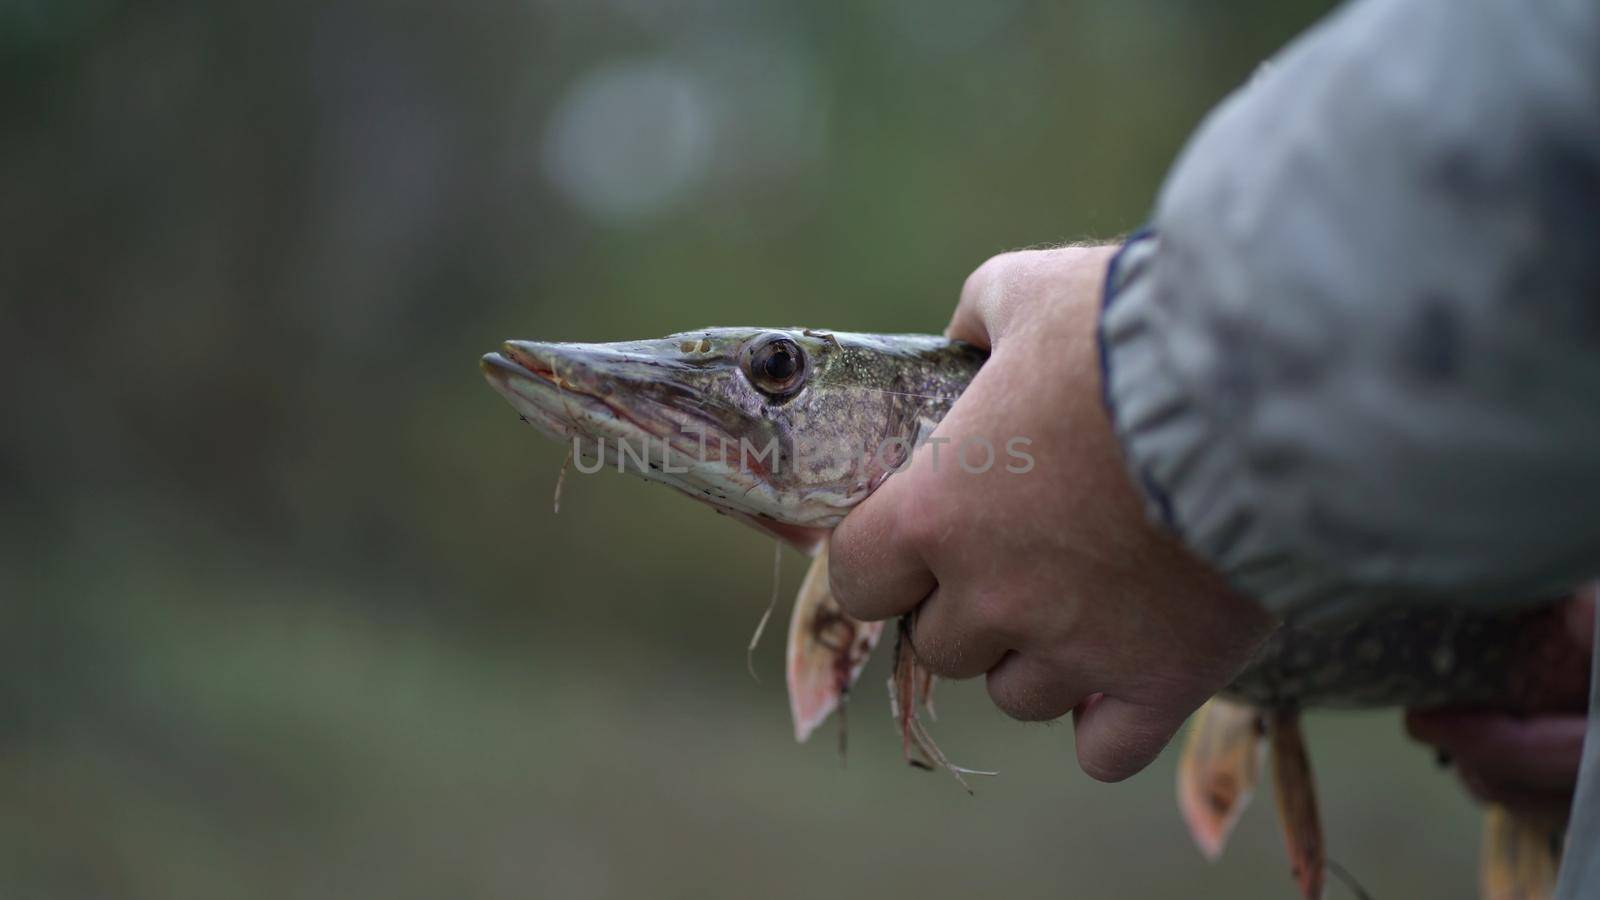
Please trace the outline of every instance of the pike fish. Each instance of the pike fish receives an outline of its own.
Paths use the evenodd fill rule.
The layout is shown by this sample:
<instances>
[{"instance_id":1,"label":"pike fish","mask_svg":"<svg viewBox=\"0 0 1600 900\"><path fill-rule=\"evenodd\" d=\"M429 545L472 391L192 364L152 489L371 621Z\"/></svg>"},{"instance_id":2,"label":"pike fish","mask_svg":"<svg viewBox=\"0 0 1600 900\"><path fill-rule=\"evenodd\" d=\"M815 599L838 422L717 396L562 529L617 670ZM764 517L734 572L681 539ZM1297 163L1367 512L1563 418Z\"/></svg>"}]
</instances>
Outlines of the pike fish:
<instances>
[{"instance_id":1,"label":"pike fish","mask_svg":"<svg viewBox=\"0 0 1600 900\"><path fill-rule=\"evenodd\" d=\"M566 443L587 471L608 464L670 486L814 557L793 607L786 650L786 677L796 738L803 742L848 696L885 626L852 618L831 598L827 575L827 537L832 528L923 444L987 359L980 348L938 337L827 332L803 328L711 328L645 341L588 344L510 341L480 360L486 380L535 429ZM1280 626L1237 679L1192 718L1178 772L1178 804L1193 839L1208 859L1216 859L1257 784L1264 758L1268 757L1293 878L1305 898L1320 897L1327 868L1309 761L1298 721L1303 708L1486 707L1523 712L1584 707L1586 652L1570 638L1559 603L1548 602L1508 611L1453 607L1384 609L1334 627ZM1495 807L1485 818L1481 885L1488 900L1530 900L1552 894L1564 822L1532 821ZM889 700L910 763L944 769L959 779L974 772L951 763L933 742L920 715L929 710L934 677L916 660L903 619L897 630Z\"/></svg>"}]
</instances>

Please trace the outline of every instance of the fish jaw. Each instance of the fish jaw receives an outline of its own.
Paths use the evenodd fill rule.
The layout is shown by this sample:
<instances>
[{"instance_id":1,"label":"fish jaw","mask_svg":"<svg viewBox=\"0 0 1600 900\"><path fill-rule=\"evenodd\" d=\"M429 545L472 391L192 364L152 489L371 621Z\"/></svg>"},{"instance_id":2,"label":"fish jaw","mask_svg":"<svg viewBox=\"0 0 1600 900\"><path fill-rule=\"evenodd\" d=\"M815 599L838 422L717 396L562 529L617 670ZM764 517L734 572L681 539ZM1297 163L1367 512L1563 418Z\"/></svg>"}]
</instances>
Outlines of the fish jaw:
<instances>
[{"instance_id":1,"label":"fish jaw","mask_svg":"<svg viewBox=\"0 0 1600 900\"><path fill-rule=\"evenodd\" d=\"M618 440L678 442L691 417L683 403L664 402L664 395L675 392L681 396L688 388L678 386L689 380L665 370L671 364L648 341L624 345L543 343L526 341L506 341L500 351L485 355L479 364L489 384L538 429L557 440L577 436L596 440L602 437Z\"/></svg>"},{"instance_id":2,"label":"fish jaw","mask_svg":"<svg viewBox=\"0 0 1600 900\"><path fill-rule=\"evenodd\" d=\"M572 404L594 403L589 398L574 394L568 395L562 392L556 379L522 366L510 355L490 352L480 359L480 368L491 387L512 405L524 420L549 437L564 440L580 432L579 415L571 408ZM589 414L594 415L598 410L588 410Z\"/></svg>"}]
</instances>

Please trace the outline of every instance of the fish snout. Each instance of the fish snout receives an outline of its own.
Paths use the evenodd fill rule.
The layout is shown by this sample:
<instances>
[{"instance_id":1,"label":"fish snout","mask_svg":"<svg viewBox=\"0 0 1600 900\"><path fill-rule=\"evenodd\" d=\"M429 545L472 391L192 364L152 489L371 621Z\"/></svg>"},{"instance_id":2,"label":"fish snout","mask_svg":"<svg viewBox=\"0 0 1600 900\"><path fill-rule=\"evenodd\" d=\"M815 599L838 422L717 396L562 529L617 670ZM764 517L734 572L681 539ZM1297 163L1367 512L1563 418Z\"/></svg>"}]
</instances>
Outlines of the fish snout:
<instances>
[{"instance_id":1,"label":"fish snout","mask_svg":"<svg viewBox=\"0 0 1600 900\"><path fill-rule=\"evenodd\" d=\"M502 384L513 379L528 379L532 373L509 357L500 352L492 352L484 355L480 358L480 368L484 375L491 383Z\"/></svg>"},{"instance_id":2,"label":"fish snout","mask_svg":"<svg viewBox=\"0 0 1600 900\"><path fill-rule=\"evenodd\" d=\"M508 340L503 342L499 355L528 372L548 378L555 373L555 356L553 344L519 340Z\"/></svg>"}]
</instances>

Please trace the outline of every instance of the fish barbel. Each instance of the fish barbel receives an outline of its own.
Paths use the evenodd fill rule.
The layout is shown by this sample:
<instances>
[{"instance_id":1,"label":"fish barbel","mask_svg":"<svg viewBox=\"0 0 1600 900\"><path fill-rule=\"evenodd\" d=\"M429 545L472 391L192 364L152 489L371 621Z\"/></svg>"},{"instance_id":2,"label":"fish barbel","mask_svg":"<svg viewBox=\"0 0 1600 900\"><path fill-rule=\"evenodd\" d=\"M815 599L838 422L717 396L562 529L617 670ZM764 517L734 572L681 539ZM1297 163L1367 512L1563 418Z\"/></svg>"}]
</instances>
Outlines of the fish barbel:
<instances>
[{"instance_id":1,"label":"fish barbel","mask_svg":"<svg viewBox=\"0 0 1600 900\"><path fill-rule=\"evenodd\" d=\"M980 348L938 337L824 332L801 328L709 328L651 340L615 343L508 342L480 362L487 380L529 424L553 438L571 442L575 456L592 466L609 464L671 486L814 556L791 619L786 663L797 739L803 740L846 696L880 636L883 624L855 621L834 603L827 586L827 534L926 441L988 357ZM1451 606L1386 608L1328 628L1281 625L1232 684L1195 716L1179 771L1179 805L1202 852L1215 858L1256 783L1263 743L1272 749L1280 810L1297 882L1307 898L1320 895L1324 861L1312 787L1298 726L1298 712L1306 707L1482 706L1521 711L1581 706L1587 687L1585 653L1566 636L1558 604L1548 601L1510 610ZM907 747L959 777L968 771L949 763L927 735L916 710L927 703L933 679L898 642L890 698ZM1526 844L1528 835L1498 817L1484 848L1492 856ZM1542 887L1518 883L1513 888L1534 897Z\"/></svg>"}]
</instances>

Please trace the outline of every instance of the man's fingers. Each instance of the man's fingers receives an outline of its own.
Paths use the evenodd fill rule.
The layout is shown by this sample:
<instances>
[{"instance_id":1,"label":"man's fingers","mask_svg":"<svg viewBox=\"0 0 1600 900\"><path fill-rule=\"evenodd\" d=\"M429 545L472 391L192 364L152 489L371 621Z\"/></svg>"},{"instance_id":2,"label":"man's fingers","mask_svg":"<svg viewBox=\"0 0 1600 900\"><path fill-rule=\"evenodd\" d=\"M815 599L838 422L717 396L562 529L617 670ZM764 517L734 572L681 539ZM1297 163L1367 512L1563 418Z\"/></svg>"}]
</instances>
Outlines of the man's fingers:
<instances>
[{"instance_id":1,"label":"man's fingers","mask_svg":"<svg viewBox=\"0 0 1600 900\"><path fill-rule=\"evenodd\" d=\"M1408 732L1416 739L1447 751L1464 771L1471 770L1488 780L1511 783L1530 790L1572 790L1577 778L1587 721L1583 715L1542 715L1523 718L1500 712L1434 712L1407 712L1406 721Z\"/></svg>"},{"instance_id":2,"label":"man's fingers","mask_svg":"<svg viewBox=\"0 0 1600 900\"><path fill-rule=\"evenodd\" d=\"M1079 686L1081 678L1035 655L1026 655L1014 651L1006 654L988 673L986 686L992 701L1007 715L1022 721L1049 721L1066 715L1085 697L1086 691Z\"/></svg>"},{"instance_id":3,"label":"man's fingers","mask_svg":"<svg viewBox=\"0 0 1600 900\"><path fill-rule=\"evenodd\" d=\"M1085 701L1075 712L1076 745L1079 763L1084 772L1097 780L1111 782L1123 780L1137 773L1150 764L1170 741L1187 715L1135 704L1098 694Z\"/></svg>"},{"instance_id":4,"label":"man's fingers","mask_svg":"<svg viewBox=\"0 0 1600 900\"><path fill-rule=\"evenodd\" d=\"M935 674L952 679L973 678L994 668L1013 646L1006 633L1010 630L999 612L983 598L957 594L941 587L937 589L917 608L911 638L918 660Z\"/></svg>"},{"instance_id":5,"label":"man's fingers","mask_svg":"<svg viewBox=\"0 0 1600 900\"><path fill-rule=\"evenodd\" d=\"M1046 289L1068 295L1085 291L1098 293L1108 257L1116 251L1114 246L1078 246L1041 250L1016 251L995 256L984 263L970 275L964 284L959 302L945 333L947 337L991 348L1012 328L1019 310L1026 308Z\"/></svg>"},{"instance_id":6,"label":"man's fingers","mask_svg":"<svg viewBox=\"0 0 1600 900\"><path fill-rule=\"evenodd\" d=\"M909 471L889 477L878 490L856 507L833 532L830 543L829 584L835 599L845 611L856 618L871 621L890 618L912 611L938 584L910 535L905 502L910 488Z\"/></svg>"},{"instance_id":7,"label":"man's fingers","mask_svg":"<svg viewBox=\"0 0 1600 900\"><path fill-rule=\"evenodd\" d=\"M947 337L987 348L992 347L1009 329L1017 311L1036 289L1039 279L1029 276L1048 264L1049 255L1063 251L1016 251L995 256L978 267L965 281L957 307L945 332Z\"/></svg>"},{"instance_id":8,"label":"man's fingers","mask_svg":"<svg viewBox=\"0 0 1600 900\"><path fill-rule=\"evenodd\" d=\"M1469 768L1461 768L1459 772L1461 781L1469 793L1482 802L1501 805L1519 813L1543 817L1562 816L1570 809L1573 796L1571 790L1544 790L1534 789L1518 783L1497 778Z\"/></svg>"}]
</instances>

